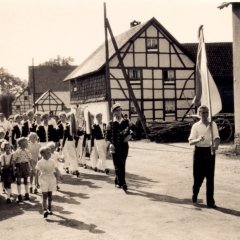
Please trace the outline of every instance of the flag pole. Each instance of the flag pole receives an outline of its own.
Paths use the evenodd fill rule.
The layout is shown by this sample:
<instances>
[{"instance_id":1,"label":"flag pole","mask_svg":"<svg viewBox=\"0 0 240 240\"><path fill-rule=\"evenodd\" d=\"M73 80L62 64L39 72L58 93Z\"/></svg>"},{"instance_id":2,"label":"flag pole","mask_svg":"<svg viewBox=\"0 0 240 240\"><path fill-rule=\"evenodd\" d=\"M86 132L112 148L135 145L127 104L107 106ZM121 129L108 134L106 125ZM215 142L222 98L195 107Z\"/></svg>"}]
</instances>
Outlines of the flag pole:
<instances>
[{"instance_id":1,"label":"flag pole","mask_svg":"<svg viewBox=\"0 0 240 240\"><path fill-rule=\"evenodd\" d=\"M212 144L211 152L213 156L215 152L213 149L214 143L213 135L212 120L212 106L210 90L209 79L208 61L207 58L206 47L203 31L203 25L202 25L199 30L199 33L203 35L202 36L203 43L205 47L204 48L206 57L206 61L207 77L207 89L208 95L209 111L210 122L211 138L211 143L212 141L211 146Z\"/></svg>"}]
</instances>

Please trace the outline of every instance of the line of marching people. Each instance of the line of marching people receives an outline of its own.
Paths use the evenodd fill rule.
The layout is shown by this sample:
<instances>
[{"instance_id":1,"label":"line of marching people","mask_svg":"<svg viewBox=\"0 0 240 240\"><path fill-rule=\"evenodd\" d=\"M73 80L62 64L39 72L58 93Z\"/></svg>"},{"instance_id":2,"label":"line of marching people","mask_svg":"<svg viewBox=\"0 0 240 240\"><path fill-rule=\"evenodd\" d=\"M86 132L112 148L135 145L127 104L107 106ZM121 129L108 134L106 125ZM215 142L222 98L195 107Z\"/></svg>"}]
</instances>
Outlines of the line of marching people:
<instances>
[{"instance_id":1,"label":"line of marching people","mask_svg":"<svg viewBox=\"0 0 240 240\"><path fill-rule=\"evenodd\" d=\"M108 147L111 151L116 174L115 186L127 190L127 186L125 180L125 165L128 149L127 142L123 142L125 134L130 132L129 124L128 120L122 118L121 112L119 113L120 106L115 105L116 120L108 124L102 122L103 117L101 113L97 114L95 123L94 116L88 111L86 119L80 125L75 112L66 113L61 111L57 119L51 118L48 113L33 112L31 109L23 116L16 114L10 123L0 112L0 162L2 187L7 196L6 203L12 203L12 183L16 182L17 188L17 202L28 201L30 193L37 194L40 186L42 194L42 200L43 212L44 218L52 214L51 201L52 203L52 192L59 189L59 184L62 179L62 175L59 169L59 163L63 163L65 171L74 175L79 176L79 167L88 168L101 173L109 174L109 170L106 165L107 149ZM91 161L86 161L87 153ZM22 185L24 185L24 194L22 194Z\"/></svg>"}]
</instances>

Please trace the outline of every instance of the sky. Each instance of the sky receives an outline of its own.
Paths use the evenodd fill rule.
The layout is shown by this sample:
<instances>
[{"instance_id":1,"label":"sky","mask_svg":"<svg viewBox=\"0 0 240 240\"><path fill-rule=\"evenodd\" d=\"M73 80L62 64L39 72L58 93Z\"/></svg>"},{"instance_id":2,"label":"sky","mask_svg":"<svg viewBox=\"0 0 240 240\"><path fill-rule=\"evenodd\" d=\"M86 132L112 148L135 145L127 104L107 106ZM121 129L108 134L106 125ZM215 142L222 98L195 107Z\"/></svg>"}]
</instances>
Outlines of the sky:
<instances>
[{"instance_id":1,"label":"sky","mask_svg":"<svg viewBox=\"0 0 240 240\"><path fill-rule=\"evenodd\" d=\"M6 68L8 72L24 80L28 80L28 66L32 65L32 60L34 57L34 64L37 65L57 56L74 58L74 65L78 65L88 57L104 40L103 0L0 0L0 67ZM110 0L106 0L107 10L107 15L111 25L114 35L119 34L129 29L131 21L136 20L141 22L145 22L154 17L181 43L192 42L197 42L197 32L200 25L204 25L205 42L228 42L232 41L232 17L231 6L220 10L217 7L223 2L218 0Z\"/></svg>"}]
</instances>

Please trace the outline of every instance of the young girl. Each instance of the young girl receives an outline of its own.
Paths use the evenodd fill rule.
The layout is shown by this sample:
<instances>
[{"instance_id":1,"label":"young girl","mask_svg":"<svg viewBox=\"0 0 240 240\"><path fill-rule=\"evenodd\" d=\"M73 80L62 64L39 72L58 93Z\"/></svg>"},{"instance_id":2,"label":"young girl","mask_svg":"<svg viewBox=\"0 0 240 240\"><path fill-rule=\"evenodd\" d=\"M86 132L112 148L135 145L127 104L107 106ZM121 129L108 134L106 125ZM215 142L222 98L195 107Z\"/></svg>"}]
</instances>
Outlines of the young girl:
<instances>
[{"instance_id":1,"label":"young girl","mask_svg":"<svg viewBox=\"0 0 240 240\"><path fill-rule=\"evenodd\" d=\"M59 154L60 153L56 151L56 144L53 142L49 142L47 145L47 147L49 147L51 151L51 159L54 160L54 161L56 165L56 169L57 183L56 189L59 190L60 190L59 183L60 183L62 179L62 175L59 169L59 162L63 162L63 157Z\"/></svg>"},{"instance_id":2,"label":"young girl","mask_svg":"<svg viewBox=\"0 0 240 240\"><path fill-rule=\"evenodd\" d=\"M41 188L42 192L43 202L42 201L43 212L44 210L43 215L46 219L48 215L52 215L52 193L56 188L56 165L54 161L52 160L51 155L51 151L49 147L45 146L46 147L41 147L40 152L41 157L42 155L42 159L38 161L36 168L37 172L36 176L36 180L37 186Z\"/></svg>"},{"instance_id":3,"label":"young girl","mask_svg":"<svg viewBox=\"0 0 240 240\"><path fill-rule=\"evenodd\" d=\"M25 188L25 196L24 200L29 200L28 182L28 178L30 175L31 170L32 172L32 168L30 163L32 159L32 156L28 149L28 142L26 138L24 137L22 137L17 140L18 147L14 154L13 155L13 164L17 181L18 198L18 202L22 202L21 187L21 181L23 177Z\"/></svg>"},{"instance_id":4,"label":"young girl","mask_svg":"<svg viewBox=\"0 0 240 240\"><path fill-rule=\"evenodd\" d=\"M6 141L2 143L2 147L5 152L2 156L1 154L0 162L2 175L1 174L1 179L6 190L7 194L7 198L6 202L9 203L11 203L10 196L11 198L11 183L14 182L13 163L12 161L13 157L11 146L9 143L9 142Z\"/></svg>"},{"instance_id":5,"label":"young girl","mask_svg":"<svg viewBox=\"0 0 240 240\"><path fill-rule=\"evenodd\" d=\"M41 144L37 142L38 138L37 134L35 132L31 132L29 135L29 142L28 149L30 152L32 156L32 158L30 162L32 170L31 174L30 175L30 193L33 193L33 181L35 177L35 185L34 194L37 194L38 192L36 186L36 170L35 168L37 163L39 159L39 151L41 147Z\"/></svg>"}]
</instances>

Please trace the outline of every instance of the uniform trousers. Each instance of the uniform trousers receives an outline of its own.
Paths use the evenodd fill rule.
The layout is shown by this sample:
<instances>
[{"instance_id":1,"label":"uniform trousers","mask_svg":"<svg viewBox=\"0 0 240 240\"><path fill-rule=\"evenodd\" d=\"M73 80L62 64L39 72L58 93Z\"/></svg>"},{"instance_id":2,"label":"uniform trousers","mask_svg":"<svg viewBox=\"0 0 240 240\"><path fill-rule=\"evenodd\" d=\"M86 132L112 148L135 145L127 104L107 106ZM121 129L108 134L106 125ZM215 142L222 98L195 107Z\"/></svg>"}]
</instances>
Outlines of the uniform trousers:
<instances>
[{"instance_id":1,"label":"uniform trousers","mask_svg":"<svg viewBox=\"0 0 240 240\"><path fill-rule=\"evenodd\" d=\"M78 165L77 150L75 145L75 141L70 141L66 140L63 150L63 153L65 161L65 166L70 168L70 170L74 172L78 170Z\"/></svg>"},{"instance_id":2,"label":"uniform trousers","mask_svg":"<svg viewBox=\"0 0 240 240\"><path fill-rule=\"evenodd\" d=\"M198 147L196 146L194 151L193 162L193 174L194 180L193 191L193 195L197 197L198 194L201 186L203 182L204 178L206 178L206 189L207 205L211 205L215 204L214 197L214 182L215 162L215 153L213 156L211 152L211 147Z\"/></svg>"},{"instance_id":3,"label":"uniform trousers","mask_svg":"<svg viewBox=\"0 0 240 240\"><path fill-rule=\"evenodd\" d=\"M93 168L97 167L97 161L98 155L95 147L93 146L91 146L92 140L84 139L83 138L82 147L82 154L80 159L80 163L84 165L86 164L86 153L87 147L90 152L91 167Z\"/></svg>"},{"instance_id":4,"label":"uniform trousers","mask_svg":"<svg viewBox=\"0 0 240 240\"><path fill-rule=\"evenodd\" d=\"M106 161L107 147L105 139L101 139L97 140L97 138L94 143L94 145L97 151L97 153L99 157L97 164L97 168L101 170L105 170L106 168Z\"/></svg>"},{"instance_id":5,"label":"uniform trousers","mask_svg":"<svg viewBox=\"0 0 240 240\"><path fill-rule=\"evenodd\" d=\"M115 184L122 186L125 184L126 184L125 177L125 171L126 161L128 154L128 152L129 148L128 143L123 142L125 143L117 144L115 144L115 153L112 153L114 167L115 169L116 178L115 176Z\"/></svg>"}]
</instances>

